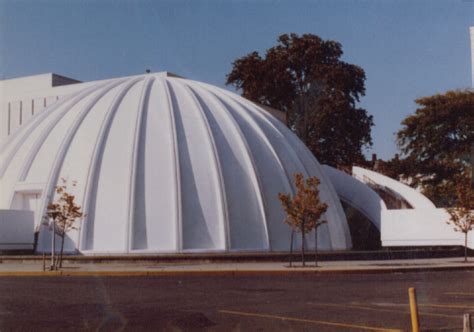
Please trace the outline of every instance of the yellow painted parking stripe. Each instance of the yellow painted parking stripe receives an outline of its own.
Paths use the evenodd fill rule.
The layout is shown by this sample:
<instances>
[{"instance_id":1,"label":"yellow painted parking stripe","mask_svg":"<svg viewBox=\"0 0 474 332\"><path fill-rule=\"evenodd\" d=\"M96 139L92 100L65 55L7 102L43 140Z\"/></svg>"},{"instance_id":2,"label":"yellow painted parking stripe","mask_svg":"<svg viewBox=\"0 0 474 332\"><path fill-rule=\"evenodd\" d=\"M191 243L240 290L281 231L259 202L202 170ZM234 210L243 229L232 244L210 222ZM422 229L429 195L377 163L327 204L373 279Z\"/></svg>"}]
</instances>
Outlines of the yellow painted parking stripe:
<instances>
[{"instance_id":1,"label":"yellow painted parking stripe","mask_svg":"<svg viewBox=\"0 0 474 332\"><path fill-rule=\"evenodd\" d=\"M444 294L450 295L454 295L469 296L474 296L474 293L457 292L445 292Z\"/></svg>"},{"instance_id":2,"label":"yellow painted parking stripe","mask_svg":"<svg viewBox=\"0 0 474 332\"><path fill-rule=\"evenodd\" d=\"M418 306L430 307L437 308L445 308L458 309L463 308L474 309L474 306L471 304L418 304Z\"/></svg>"},{"instance_id":3,"label":"yellow painted parking stripe","mask_svg":"<svg viewBox=\"0 0 474 332\"><path fill-rule=\"evenodd\" d=\"M443 308L447 308L456 309L465 308L474 310L474 306L471 304L456 304L458 303L450 304L438 304L432 303L434 304L428 303L418 303L418 307L424 307ZM378 306L391 307L389 306L400 307L404 307L408 305L405 303L385 303L383 304L375 304Z\"/></svg>"},{"instance_id":4,"label":"yellow painted parking stripe","mask_svg":"<svg viewBox=\"0 0 474 332\"><path fill-rule=\"evenodd\" d=\"M316 320L303 319L284 316L265 314L252 313L235 311L225 310L219 310L220 314L221 313L244 316L263 318L274 319L299 322L315 324L333 326L341 327L346 328L354 328L364 330L379 331L388 332L403 331L398 329L390 329L373 327L361 325L350 324L333 322Z\"/></svg>"},{"instance_id":5,"label":"yellow painted parking stripe","mask_svg":"<svg viewBox=\"0 0 474 332\"><path fill-rule=\"evenodd\" d=\"M380 309L365 307L359 306L355 306L352 308L358 308L368 310L378 311L383 312L402 313L407 315L411 315L409 311L394 310L384 309ZM421 316L429 316L438 317L451 318L459 320L459 316L455 315L442 314L429 312L419 312L420 317Z\"/></svg>"},{"instance_id":6,"label":"yellow painted parking stripe","mask_svg":"<svg viewBox=\"0 0 474 332\"><path fill-rule=\"evenodd\" d=\"M394 310L388 309L383 309L368 307L365 305L346 305L342 304L322 303L312 303L312 305L319 306L331 306L345 308L349 308L365 310L372 311L385 312L394 313L398 313L410 315L409 311ZM450 318L459 319L459 316L453 315L442 314L427 312L419 312L419 315L429 316Z\"/></svg>"}]
</instances>

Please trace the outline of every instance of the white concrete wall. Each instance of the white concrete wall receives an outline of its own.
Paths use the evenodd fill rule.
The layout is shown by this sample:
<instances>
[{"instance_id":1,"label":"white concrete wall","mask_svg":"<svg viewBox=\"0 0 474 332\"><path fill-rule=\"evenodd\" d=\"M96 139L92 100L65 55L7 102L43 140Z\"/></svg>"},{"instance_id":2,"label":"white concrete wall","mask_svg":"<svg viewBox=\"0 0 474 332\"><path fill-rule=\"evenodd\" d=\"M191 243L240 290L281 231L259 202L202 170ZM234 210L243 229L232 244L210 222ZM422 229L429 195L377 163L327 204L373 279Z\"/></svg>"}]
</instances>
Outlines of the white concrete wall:
<instances>
[{"instance_id":1,"label":"white concrete wall","mask_svg":"<svg viewBox=\"0 0 474 332\"><path fill-rule=\"evenodd\" d=\"M413 209L381 209L381 240L383 246L441 246L464 245L464 237L463 233L455 232L453 226L447 223L450 217L445 209L438 209L431 201L418 191L402 183L385 176L379 173L358 167L353 167L353 173L355 177L366 183L373 183L387 188L398 194L413 206ZM474 241L468 237L468 246L474 248ZM347 187L343 190L349 190Z\"/></svg>"},{"instance_id":2,"label":"white concrete wall","mask_svg":"<svg viewBox=\"0 0 474 332\"><path fill-rule=\"evenodd\" d=\"M471 49L471 61L472 79L472 86L474 89L474 26L472 26L471 28L470 26L470 31Z\"/></svg>"},{"instance_id":3,"label":"white concrete wall","mask_svg":"<svg viewBox=\"0 0 474 332\"><path fill-rule=\"evenodd\" d=\"M450 217L445 209L405 209L403 210L386 210L382 211L382 221L381 238L383 246L437 246L464 245L464 234L459 232L455 232L453 226L447 223ZM474 249L474 242L473 235L468 235L468 246Z\"/></svg>"},{"instance_id":4,"label":"white concrete wall","mask_svg":"<svg viewBox=\"0 0 474 332\"><path fill-rule=\"evenodd\" d=\"M0 250L32 249L34 240L34 212L26 210L0 210Z\"/></svg>"},{"instance_id":5,"label":"white concrete wall","mask_svg":"<svg viewBox=\"0 0 474 332\"><path fill-rule=\"evenodd\" d=\"M15 100L3 102L0 106L0 140L4 140L9 136L13 134L25 123L33 116L42 112L45 107L54 104L59 98L59 96L44 96L46 97L34 98L23 98L19 100Z\"/></svg>"},{"instance_id":6,"label":"white concrete wall","mask_svg":"<svg viewBox=\"0 0 474 332\"><path fill-rule=\"evenodd\" d=\"M12 135L35 115L41 113L43 109L55 103L60 97L84 87L82 84L70 84L76 81L72 79L51 73L18 78L5 80L0 81L0 142L5 141L7 137Z\"/></svg>"}]
</instances>

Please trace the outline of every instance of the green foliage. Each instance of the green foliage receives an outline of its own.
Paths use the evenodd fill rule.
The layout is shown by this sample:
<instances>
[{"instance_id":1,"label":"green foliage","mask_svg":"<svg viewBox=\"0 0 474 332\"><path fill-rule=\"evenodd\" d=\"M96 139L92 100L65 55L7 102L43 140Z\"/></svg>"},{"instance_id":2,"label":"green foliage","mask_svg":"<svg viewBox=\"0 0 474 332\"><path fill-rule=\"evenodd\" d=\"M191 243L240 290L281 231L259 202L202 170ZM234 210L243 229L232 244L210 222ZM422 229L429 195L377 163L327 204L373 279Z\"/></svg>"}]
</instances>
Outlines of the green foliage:
<instances>
[{"instance_id":1,"label":"green foliage","mask_svg":"<svg viewBox=\"0 0 474 332\"><path fill-rule=\"evenodd\" d=\"M258 103L286 112L288 127L296 133L322 163L338 166L364 162L363 149L372 145L371 134L373 120L366 110L356 107L356 104L365 93L365 74L362 68L339 60L343 54L341 44L330 40L323 40L316 35L306 34L299 36L295 34L279 36L277 45L267 50L265 58L254 52L238 59L233 64L233 68L227 77L227 83L241 89L243 96Z\"/></svg>"},{"instance_id":2,"label":"green foliage","mask_svg":"<svg viewBox=\"0 0 474 332\"><path fill-rule=\"evenodd\" d=\"M469 158L470 145L474 143L474 91L464 90L466 91L450 91L444 94L421 98L416 100L419 107L413 115L407 117L402 123L403 127L397 134L398 143L404 158L400 160L393 160L389 163L393 171L410 180L413 186L420 186L425 194L439 206L450 206L455 204L456 191L455 184L470 173Z\"/></svg>"}]
</instances>

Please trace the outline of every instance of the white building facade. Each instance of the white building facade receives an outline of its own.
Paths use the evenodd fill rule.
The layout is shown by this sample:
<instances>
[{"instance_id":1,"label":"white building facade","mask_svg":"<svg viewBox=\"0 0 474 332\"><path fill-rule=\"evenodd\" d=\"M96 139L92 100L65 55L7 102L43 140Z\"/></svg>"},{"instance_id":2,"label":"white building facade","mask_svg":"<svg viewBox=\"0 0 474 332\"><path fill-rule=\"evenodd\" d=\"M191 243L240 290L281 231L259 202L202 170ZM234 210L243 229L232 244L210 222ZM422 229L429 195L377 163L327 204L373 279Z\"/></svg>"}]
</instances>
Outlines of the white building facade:
<instances>
[{"instance_id":1,"label":"white building facade","mask_svg":"<svg viewBox=\"0 0 474 332\"><path fill-rule=\"evenodd\" d=\"M463 245L463 237L446 224L448 216L444 209L438 209L425 197L415 190L399 182L372 171L354 167L352 176L327 166L321 166L304 144L287 128L280 112L263 108L231 92L200 82L184 79L165 72L83 83L54 74L39 75L0 82L1 111L0 116L0 250L31 248L35 232L38 233L36 251L50 251L51 229L43 224L48 203L55 197L54 189L62 177L79 184L71 189L86 215L68 235L65 244L66 252L80 252L85 254L176 253L189 252L288 251L290 230L283 221L285 217L277 193L295 193L293 175L298 172L320 178L320 198L329 206L323 218L328 221L318 231L318 247L323 250L342 250L351 248L352 242L348 224L341 201L362 213L380 232L383 246ZM407 203L408 208L389 208L374 187ZM307 236L307 248L315 248L314 233Z\"/></svg>"},{"instance_id":2,"label":"white building facade","mask_svg":"<svg viewBox=\"0 0 474 332\"><path fill-rule=\"evenodd\" d=\"M472 86L474 89L474 26L470 27L470 32L471 50L471 66Z\"/></svg>"},{"instance_id":3,"label":"white building facade","mask_svg":"<svg viewBox=\"0 0 474 332\"><path fill-rule=\"evenodd\" d=\"M40 113L45 108L53 104L62 96L67 94L76 87L67 87L67 85L81 82L66 77L51 73L0 81L0 143L19 129L23 124L36 114Z\"/></svg>"}]
</instances>

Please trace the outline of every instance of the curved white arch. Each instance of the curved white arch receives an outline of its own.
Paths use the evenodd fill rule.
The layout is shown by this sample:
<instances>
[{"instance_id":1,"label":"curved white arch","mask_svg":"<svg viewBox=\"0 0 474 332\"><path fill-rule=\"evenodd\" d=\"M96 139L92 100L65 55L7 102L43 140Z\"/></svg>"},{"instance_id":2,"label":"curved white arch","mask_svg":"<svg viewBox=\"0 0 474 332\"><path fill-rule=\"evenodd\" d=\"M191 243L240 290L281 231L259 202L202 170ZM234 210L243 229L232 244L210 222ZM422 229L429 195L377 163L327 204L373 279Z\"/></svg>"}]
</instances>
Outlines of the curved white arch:
<instances>
[{"instance_id":1,"label":"curved white arch","mask_svg":"<svg viewBox=\"0 0 474 332\"><path fill-rule=\"evenodd\" d=\"M359 167L353 167L352 171L354 176L361 181L365 183L374 183L380 186L385 187L393 191L399 195L404 199L415 209L435 209L436 207L428 198L416 190L402 183L391 178L376 172L366 169Z\"/></svg>"},{"instance_id":2,"label":"curved white arch","mask_svg":"<svg viewBox=\"0 0 474 332\"><path fill-rule=\"evenodd\" d=\"M346 173L330 166L326 165L322 165L323 171L330 180L341 200L345 202L359 211L367 217L380 232L381 228L382 212L387 209L386 205L379 195L366 184Z\"/></svg>"}]
</instances>

